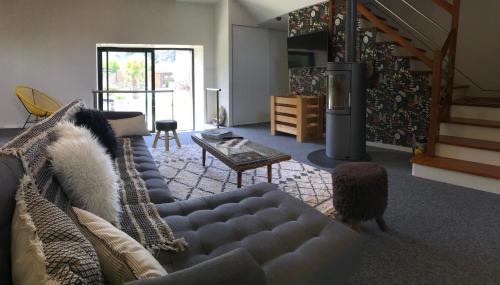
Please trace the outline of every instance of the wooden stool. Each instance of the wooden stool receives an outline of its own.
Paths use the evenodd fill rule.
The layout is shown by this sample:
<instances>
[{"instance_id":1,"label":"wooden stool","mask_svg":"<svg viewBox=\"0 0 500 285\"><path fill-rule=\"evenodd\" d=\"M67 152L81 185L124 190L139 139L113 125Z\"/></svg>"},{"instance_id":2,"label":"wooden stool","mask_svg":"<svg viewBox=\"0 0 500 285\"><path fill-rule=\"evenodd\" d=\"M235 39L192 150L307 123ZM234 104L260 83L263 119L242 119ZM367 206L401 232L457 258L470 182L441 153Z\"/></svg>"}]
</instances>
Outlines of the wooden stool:
<instances>
[{"instance_id":1,"label":"wooden stool","mask_svg":"<svg viewBox=\"0 0 500 285\"><path fill-rule=\"evenodd\" d=\"M164 131L165 133L165 150L169 152L169 140L171 139L175 139L178 148L182 147L181 146L176 130L177 128L177 121L173 120L161 120L155 122L157 131L153 144L153 148L157 148L157 143L161 136L161 132ZM173 137L169 137L169 131L172 131L173 135Z\"/></svg>"},{"instance_id":2,"label":"wooden stool","mask_svg":"<svg viewBox=\"0 0 500 285\"><path fill-rule=\"evenodd\" d=\"M358 163L346 163L335 168L332 174L332 180L334 192L333 202L336 210L342 217L342 221L350 224L352 229L360 232L360 222L368 220L375 219L379 227L383 231L388 231L388 227L382 217L387 205L388 193L388 181L386 169L374 163L364 162Z\"/></svg>"}]
</instances>

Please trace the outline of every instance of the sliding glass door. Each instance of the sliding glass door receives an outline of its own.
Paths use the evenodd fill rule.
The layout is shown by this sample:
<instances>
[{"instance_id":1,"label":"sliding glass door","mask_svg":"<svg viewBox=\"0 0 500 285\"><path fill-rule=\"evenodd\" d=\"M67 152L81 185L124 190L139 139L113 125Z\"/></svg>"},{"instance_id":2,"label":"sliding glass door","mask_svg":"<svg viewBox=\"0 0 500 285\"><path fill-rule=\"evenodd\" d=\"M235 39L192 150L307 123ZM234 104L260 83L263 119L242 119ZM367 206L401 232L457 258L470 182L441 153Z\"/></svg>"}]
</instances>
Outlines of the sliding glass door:
<instances>
[{"instance_id":1,"label":"sliding glass door","mask_svg":"<svg viewBox=\"0 0 500 285\"><path fill-rule=\"evenodd\" d=\"M154 121L165 119L174 119L178 121L178 130L194 130L194 74L193 49L167 49L133 48L101 47L98 50L98 89L105 91L98 98L98 106L100 110L121 111L138 111L144 113L147 118L147 124L150 130L154 130Z\"/></svg>"}]
</instances>

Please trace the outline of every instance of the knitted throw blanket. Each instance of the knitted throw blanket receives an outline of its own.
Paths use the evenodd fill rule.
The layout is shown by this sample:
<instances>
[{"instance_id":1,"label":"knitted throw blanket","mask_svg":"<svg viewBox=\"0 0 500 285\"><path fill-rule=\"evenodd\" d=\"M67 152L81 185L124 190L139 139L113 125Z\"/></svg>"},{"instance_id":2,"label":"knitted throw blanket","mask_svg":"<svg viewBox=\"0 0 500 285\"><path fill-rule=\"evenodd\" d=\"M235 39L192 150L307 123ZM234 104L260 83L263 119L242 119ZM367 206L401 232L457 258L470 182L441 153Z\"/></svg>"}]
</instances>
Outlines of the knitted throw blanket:
<instances>
[{"instance_id":1,"label":"knitted throw blanket","mask_svg":"<svg viewBox=\"0 0 500 285\"><path fill-rule=\"evenodd\" d=\"M122 204L122 211L120 223L120 228L125 232L143 245L152 252L157 252L162 249L174 251L184 250L187 245L183 238L176 239L167 223L159 216L155 206L150 200L146 186L144 181L137 170L133 158L133 152L131 138L119 138L118 143L120 147L115 163L117 171L121 179L120 193Z\"/></svg>"},{"instance_id":2,"label":"knitted throw blanket","mask_svg":"<svg viewBox=\"0 0 500 285\"><path fill-rule=\"evenodd\" d=\"M187 243L182 239L175 239L171 230L164 220L160 217L154 205L150 201L144 180L140 176L135 167L130 138L122 138L119 142L122 147L115 162L116 169L121 179L120 191L122 211L119 228L135 239L154 254L160 250L183 251ZM66 212L70 207L70 202L52 170L47 153L47 146L56 139L53 129L60 121L71 121L79 110L85 107L84 102L77 100L65 106L46 119L32 126L0 148L0 154L16 156L21 162L25 173L32 177L39 192L47 199Z\"/></svg>"}]
</instances>

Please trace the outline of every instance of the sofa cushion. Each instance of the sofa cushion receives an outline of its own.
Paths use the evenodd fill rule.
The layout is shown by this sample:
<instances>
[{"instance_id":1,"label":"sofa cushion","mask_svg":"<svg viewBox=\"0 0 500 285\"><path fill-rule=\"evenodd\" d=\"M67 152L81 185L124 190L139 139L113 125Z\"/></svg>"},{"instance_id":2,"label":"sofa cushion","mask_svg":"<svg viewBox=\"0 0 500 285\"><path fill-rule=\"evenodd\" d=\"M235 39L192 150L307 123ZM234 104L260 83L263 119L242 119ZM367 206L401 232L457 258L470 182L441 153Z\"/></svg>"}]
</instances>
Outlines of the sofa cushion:
<instances>
[{"instance_id":1,"label":"sofa cushion","mask_svg":"<svg viewBox=\"0 0 500 285\"><path fill-rule=\"evenodd\" d=\"M99 217L87 211L73 207L71 215L80 227L81 231L90 241L96 250L103 271L106 284L111 285L120 285L126 282L143 279L159 277L168 274L158 262L143 246L125 233Z\"/></svg>"},{"instance_id":2,"label":"sofa cushion","mask_svg":"<svg viewBox=\"0 0 500 285\"><path fill-rule=\"evenodd\" d=\"M18 183L19 180L23 173L21 162L12 156L4 156L0 155L0 224L0 284L12 284L11 275L11 222L15 206L15 195Z\"/></svg>"},{"instance_id":3,"label":"sofa cushion","mask_svg":"<svg viewBox=\"0 0 500 285\"><path fill-rule=\"evenodd\" d=\"M174 199L165 182L163 177L160 173L150 152L143 138L144 137L134 136L135 137L130 137L133 151L133 159L137 169L145 183L152 203L157 204L174 202Z\"/></svg>"},{"instance_id":4,"label":"sofa cushion","mask_svg":"<svg viewBox=\"0 0 500 285\"><path fill-rule=\"evenodd\" d=\"M142 113L141 115L134 117L121 119L109 120L111 126L118 137L135 136L146 136L150 135L149 131L147 130L145 117Z\"/></svg>"},{"instance_id":5,"label":"sofa cushion","mask_svg":"<svg viewBox=\"0 0 500 285\"><path fill-rule=\"evenodd\" d=\"M21 179L16 196L16 206L13 219L12 232L12 274L14 284L103 284L103 278L98 258L94 248L68 216L61 210L41 196L32 179L26 175Z\"/></svg>"},{"instance_id":6,"label":"sofa cushion","mask_svg":"<svg viewBox=\"0 0 500 285\"><path fill-rule=\"evenodd\" d=\"M82 109L75 114L75 124L78 126L82 126L88 128L97 138L102 145L106 148L107 152L111 155L112 159L115 159L117 154L117 141L115 133L102 112L97 110L87 109Z\"/></svg>"},{"instance_id":7,"label":"sofa cushion","mask_svg":"<svg viewBox=\"0 0 500 285\"><path fill-rule=\"evenodd\" d=\"M333 221L304 203L279 190L276 185L262 183L236 190L211 196L174 203L157 205L160 214L169 224L175 233L184 237L190 245L188 250L174 255L162 252L158 258L170 273L181 270L238 248L246 248L263 269L267 276L268 284L335 284L346 281L355 269L358 247L357 233L340 223Z\"/></svg>"}]
</instances>

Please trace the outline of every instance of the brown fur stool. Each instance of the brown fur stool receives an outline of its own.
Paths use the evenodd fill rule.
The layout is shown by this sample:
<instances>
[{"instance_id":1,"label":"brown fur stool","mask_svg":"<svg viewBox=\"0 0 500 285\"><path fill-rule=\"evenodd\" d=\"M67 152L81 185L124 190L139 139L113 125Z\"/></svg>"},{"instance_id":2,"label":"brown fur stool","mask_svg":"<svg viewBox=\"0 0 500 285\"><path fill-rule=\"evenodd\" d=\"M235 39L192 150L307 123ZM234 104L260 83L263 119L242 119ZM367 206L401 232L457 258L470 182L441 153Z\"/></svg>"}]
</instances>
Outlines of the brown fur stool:
<instances>
[{"instance_id":1,"label":"brown fur stool","mask_svg":"<svg viewBox=\"0 0 500 285\"><path fill-rule=\"evenodd\" d=\"M351 224L351 228L357 231L360 231L360 222L375 219L378 225L383 232L389 230L383 218L387 204L388 194L388 181L386 169L374 163L364 162L358 162L356 163L349 163L341 165L334 169L332 175L332 179L334 192L333 203L336 210L342 217L343 221Z\"/></svg>"}]
</instances>

